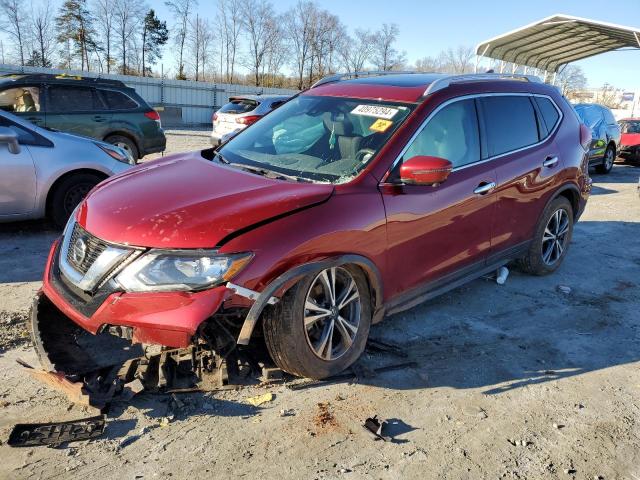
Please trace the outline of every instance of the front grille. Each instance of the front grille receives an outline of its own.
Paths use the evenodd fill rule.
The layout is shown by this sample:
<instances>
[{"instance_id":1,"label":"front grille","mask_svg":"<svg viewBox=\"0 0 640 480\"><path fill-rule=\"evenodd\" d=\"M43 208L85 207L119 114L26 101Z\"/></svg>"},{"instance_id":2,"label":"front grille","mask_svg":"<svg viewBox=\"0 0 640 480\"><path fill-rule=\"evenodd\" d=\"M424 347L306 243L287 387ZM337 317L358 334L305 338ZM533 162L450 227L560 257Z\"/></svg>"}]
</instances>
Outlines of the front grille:
<instances>
[{"instance_id":1,"label":"front grille","mask_svg":"<svg viewBox=\"0 0 640 480\"><path fill-rule=\"evenodd\" d=\"M107 243L94 236L85 230L77 223L74 226L66 255L67 262L75 269L84 275L95 261L104 251L108 247ZM83 241L86 248L84 255L78 255L74 253L76 244L79 240Z\"/></svg>"}]
</instances>

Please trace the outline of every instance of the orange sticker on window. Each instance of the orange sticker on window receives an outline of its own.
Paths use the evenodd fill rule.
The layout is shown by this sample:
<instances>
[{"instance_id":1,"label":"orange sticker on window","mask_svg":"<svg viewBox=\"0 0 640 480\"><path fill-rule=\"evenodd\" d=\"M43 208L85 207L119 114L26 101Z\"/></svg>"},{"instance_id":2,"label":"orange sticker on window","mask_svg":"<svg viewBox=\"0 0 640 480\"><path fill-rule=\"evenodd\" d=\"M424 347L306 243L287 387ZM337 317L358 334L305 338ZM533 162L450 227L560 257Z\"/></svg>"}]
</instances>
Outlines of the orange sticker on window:
<instances>
[{"instance_id":1,"label":"orange sticker on window","mask_svg":"<svg viewBox=\"0 0 640 480\"><path fill-rule=\"evenodd\" d=\"M378 119L370 126L370 130L381 133L386 131L392 124L393 122L389 120L382 119Z\"/></svg>"}]
</instances>

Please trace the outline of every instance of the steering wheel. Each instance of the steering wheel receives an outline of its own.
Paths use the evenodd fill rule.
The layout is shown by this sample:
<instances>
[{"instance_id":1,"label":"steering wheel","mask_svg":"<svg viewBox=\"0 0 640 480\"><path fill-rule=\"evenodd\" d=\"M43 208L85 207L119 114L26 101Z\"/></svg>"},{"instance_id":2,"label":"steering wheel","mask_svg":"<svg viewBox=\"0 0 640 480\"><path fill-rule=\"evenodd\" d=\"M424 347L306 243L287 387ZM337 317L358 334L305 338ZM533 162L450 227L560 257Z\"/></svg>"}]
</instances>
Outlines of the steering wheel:
<instances>
[{"instance_id":1,"label":"steering wheel","mask_svg":"<svg viewBox=\"0 0 640 480\"><path fill-rule=\"evenodd\" d=\"M374 156L376 152L372 149L368 148L364 148L362 149L361 149L357 152L355 157L358 162L364 162L366 155L370 155L370 157Z\"/></svg>"}]
</instances>

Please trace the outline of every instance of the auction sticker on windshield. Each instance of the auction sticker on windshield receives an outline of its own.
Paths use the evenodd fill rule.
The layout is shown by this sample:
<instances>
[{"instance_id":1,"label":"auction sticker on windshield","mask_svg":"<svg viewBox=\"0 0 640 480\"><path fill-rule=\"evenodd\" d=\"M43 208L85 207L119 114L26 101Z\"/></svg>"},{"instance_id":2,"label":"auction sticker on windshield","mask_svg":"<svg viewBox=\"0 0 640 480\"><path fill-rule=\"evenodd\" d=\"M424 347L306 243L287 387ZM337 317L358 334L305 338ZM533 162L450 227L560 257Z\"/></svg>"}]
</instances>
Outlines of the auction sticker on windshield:
<instances>
[{"instance_id":1,"label":"auction sticker on windshield","mask_svg":"<svg viewBox=\"0 0 640 480\"><path fill-rule=\"evenodd\" d=\"M367 116L389 120L393 118L397 114L399 110L395 108L388 107L376 105L357 105L351 112L352 114L359 115Z\"/></svg>"}]
</instances>

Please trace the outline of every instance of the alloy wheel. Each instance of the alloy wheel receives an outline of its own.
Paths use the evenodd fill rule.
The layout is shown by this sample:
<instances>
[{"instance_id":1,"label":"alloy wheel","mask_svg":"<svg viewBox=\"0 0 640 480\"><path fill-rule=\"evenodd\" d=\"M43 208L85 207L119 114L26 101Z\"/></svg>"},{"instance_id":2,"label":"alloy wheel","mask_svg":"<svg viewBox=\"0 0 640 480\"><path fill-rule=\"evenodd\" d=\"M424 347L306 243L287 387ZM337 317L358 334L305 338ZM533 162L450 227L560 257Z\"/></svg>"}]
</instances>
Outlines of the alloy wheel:
<instances>
[{"instance_id":1,"label":"alloy wheel","mask_svg":"<svg viewBox=\"0 0 640 480\"><path fill-rule=\"evenodd\" d=\"M610 170L613 166L614 160L614 151L610 148L608 148L605 153L605 157L604 161L605 167L606 170Z\"/></svg>"},{"instance_id":2,"label":"alloy wheel","mask_svg":"<svg viewBox=\"0 0 640 480\"><path fill-rule=\"evenodd\" d=\"M123 142L117 142L113 144L126 152L132 159L133 157L133 152L131 148L127 143Z\"/></svg>"},{"instance_id":3,"label":"alloy wheel","mask_svg":"<svg viewBox=\"0 0 640 480\"><path fill-rule=\"evenodd\" d=\"M545 264L550 266L555 264L562 256L566 247L569 229L569 217L567 211L561 208L553 213L548 222L545 228L542 240L542 258Z\"/></svg>"},{"instance_id":4,"label":"alloy wheel","mask_svg":"<svg viewBox=\"0 0 640 480\"><path fill-rule=\"evenodd\" d=\"M361 309L361 300L357 285L352 275L343 267L334 267L322 271L315 277L310 286L305 299L304 316L304 326L307 342L316 356L327 361L335 360L349 351L355 340L360 323Z\"/></svg>"}]
</instances>

